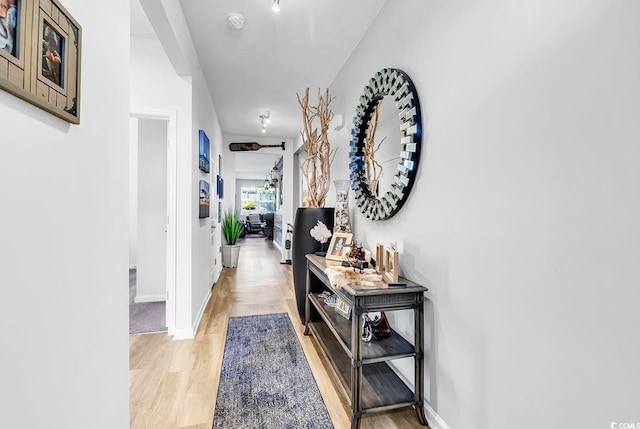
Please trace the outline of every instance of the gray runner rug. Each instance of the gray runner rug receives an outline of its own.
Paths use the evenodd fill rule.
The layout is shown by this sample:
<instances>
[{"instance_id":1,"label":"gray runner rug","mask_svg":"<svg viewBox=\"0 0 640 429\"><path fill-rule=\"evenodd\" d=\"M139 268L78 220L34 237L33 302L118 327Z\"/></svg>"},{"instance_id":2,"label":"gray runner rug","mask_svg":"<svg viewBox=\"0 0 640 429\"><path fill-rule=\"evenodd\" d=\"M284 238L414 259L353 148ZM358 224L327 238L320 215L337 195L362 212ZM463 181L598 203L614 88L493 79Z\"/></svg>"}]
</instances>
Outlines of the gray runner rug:
<instances>
[{"instance_id":1,"label":"gray runner rug","mask_svg":"<svg viewBox=\"0 0 640 429\"><path fill-rule=\"evenodd\" d=\"M261 428L265 429L284 428L301 428L316 429L333 428L329 415L287 313L272 314L237 317L231 317L229 321L214 416L213 429Z\"/></svg>"}]
</instances>

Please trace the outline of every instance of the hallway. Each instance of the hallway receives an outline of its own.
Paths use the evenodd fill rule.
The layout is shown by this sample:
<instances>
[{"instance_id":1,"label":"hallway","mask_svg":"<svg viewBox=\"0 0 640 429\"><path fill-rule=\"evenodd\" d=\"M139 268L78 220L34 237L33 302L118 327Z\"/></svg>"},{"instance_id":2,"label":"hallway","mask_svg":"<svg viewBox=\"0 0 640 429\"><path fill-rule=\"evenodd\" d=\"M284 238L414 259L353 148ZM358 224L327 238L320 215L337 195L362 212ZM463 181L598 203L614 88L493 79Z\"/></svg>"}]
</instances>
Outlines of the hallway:
<instances>
[{"instance_id":1,"label":"hallway","mask_svg":"<svg viewBox=\"0 0 640 429\"><path fill-rule=\"evenodd\" d=\"M270 313L287 312L291 318L334 425L338 429L349 427L350 418L321 358L310 338L302 335L303 327L298 320L292 283L291 266L280 264L280 252L271 241L258 238L247 238L239 240L242 247L238 269L225 268L212 290L212 296L207 306L195 338L191 340L174 340L165 333L130 336L130 427L134 429L190 428L211 429L228 318L235 316ZM361 428L422 428L412 408L388 413L364 415Z\"/></svg>"}]
</instances>

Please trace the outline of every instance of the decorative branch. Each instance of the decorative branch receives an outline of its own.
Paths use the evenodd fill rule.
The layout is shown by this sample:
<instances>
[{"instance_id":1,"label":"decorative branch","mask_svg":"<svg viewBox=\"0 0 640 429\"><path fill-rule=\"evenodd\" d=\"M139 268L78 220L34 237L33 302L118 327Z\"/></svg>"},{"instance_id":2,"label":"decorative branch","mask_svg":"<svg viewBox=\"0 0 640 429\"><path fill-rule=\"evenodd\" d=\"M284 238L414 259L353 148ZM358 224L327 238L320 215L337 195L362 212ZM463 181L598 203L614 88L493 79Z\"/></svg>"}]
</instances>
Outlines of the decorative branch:
<instances>
[{"instance_id":1,"label":"decorative branch","mask_svg":"<svg viewBox=\"0 0 640 429\"><path fill-rule=\"evenodd\" d=\"M328 88L323 95L318 88L318 104L314 106L309 104L309 88L306 88L304 97L302 99L298 93L297 98L302 110L303 128L301 132L303 143L303 148L307 156L300 167L306 182L308 198L310 207L323 207L330 185L330 168L335 156L336 150L331 150L328 138L328 131L330 123L333 117L333 113L330 108L330 103L334 98L329 95ZM314 122L319 122L318 133L313 131Z\"/></svg>"},{"instance_id":2,"label":"decorative branch","mask_svg":"<svg viewBox=\"0 0 640 429\"><path fill-rule=\"evenodd\" d=\"M378 198L378 185L382 172L382 164L375 159L375 155L386 138L385 136L376 146L375 140L375 136L378 126L380 103L378 103L372 113L367 128L365 136L364 153L364 159L366 170L368 186L371 193L374 198Z\"/></svg>"}]
</instances>

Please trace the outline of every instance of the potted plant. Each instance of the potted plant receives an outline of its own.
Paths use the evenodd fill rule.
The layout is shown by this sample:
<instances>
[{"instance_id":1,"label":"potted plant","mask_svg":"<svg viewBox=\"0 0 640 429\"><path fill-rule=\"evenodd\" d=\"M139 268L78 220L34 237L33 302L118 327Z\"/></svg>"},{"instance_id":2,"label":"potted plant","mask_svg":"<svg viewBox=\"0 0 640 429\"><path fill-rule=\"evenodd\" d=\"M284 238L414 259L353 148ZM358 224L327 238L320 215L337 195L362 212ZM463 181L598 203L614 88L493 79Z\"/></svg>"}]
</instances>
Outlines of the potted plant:
<instances>
[{"instance_id":1,"label":"potted plant","mask_svg":"<svg viewBox=\"0 0 640 429\"><path fill-rule=\"evenodd\" d=\"M310 230L316 226L319 221L326 225L329 231L333 230L334 220L334 208L327 208L323 206L331 183L330 176L330 168L335 156L335 149L331 149L328 137L329 126L334 114L329 106L333 98L329 94L328 89L323 93L318 89L318 101L316 106L309 104L309 88L307 88L303 97L297 96L302 112L303 125L301 133L306 158L301 165L301 169L304 179L306 200L309 206L297 208L292 239L292 265L295 295L300 319L304 322L306 293L306 255L321 250L321 244L310 235Z\"/></svg>"},{"instance_id":2,"label":"potted plant","mask_svg":"<svg viewBox=\"0 0 640 429\"><path fill-rule=\"evenodd\" d=\"M223 266L228 267L237 267L240 249L240 245L236 244L244 227L240 220L237 212L229 210L224 212L222 220L222 230L226 244L222 244L222 258Z\"/></svg>"}]
</instances>

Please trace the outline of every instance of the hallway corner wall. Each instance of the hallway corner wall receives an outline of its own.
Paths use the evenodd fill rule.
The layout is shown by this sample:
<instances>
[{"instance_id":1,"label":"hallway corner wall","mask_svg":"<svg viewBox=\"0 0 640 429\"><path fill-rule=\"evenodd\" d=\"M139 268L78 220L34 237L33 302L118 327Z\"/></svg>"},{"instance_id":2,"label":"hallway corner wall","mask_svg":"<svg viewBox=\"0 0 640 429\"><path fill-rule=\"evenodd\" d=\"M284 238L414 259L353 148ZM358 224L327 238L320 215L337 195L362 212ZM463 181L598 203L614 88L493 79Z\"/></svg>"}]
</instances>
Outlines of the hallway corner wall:
<instances>
[{"instance_id":1,"label":"hallway corner wall","mask_svg":"<svg viewBox=\"0 0 640 429\"><path fill-rule=\"evenodd\" d=\"M64 7L82 26L81 93L79 103L80 125L72 125L4 91L0 91L0 115L2 119L2 154L0 158L0 192L3 208L0 212L0 282L3 292L0 308L1 340L4 346L0 364L5 370L0 385L3 427L25 428L48 427L112 429L129 428L128 269L128 189L129 1L93 2L90 8L81 0L64 0Z\"/></svg>"}]
</instances>

